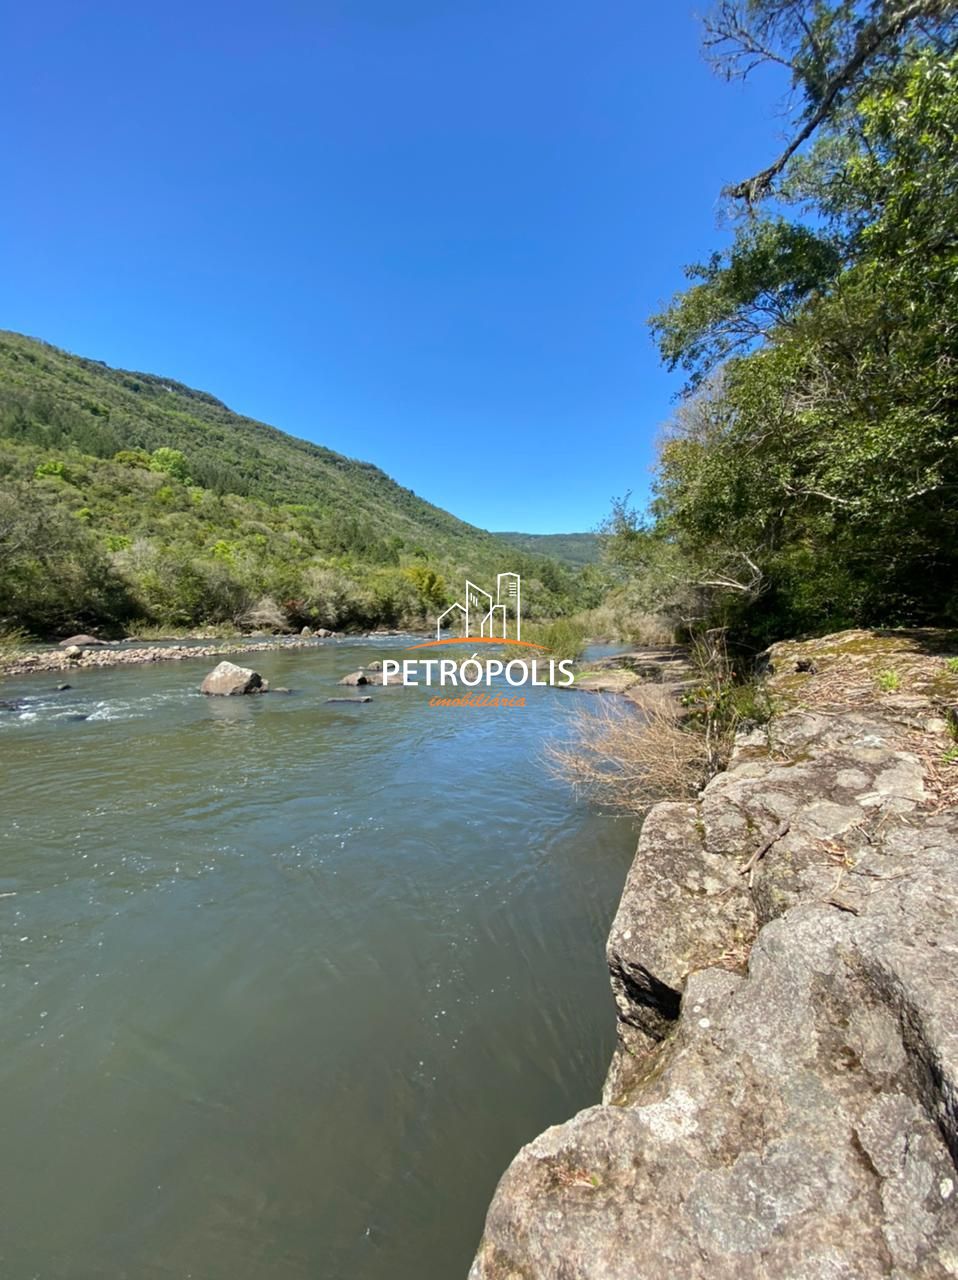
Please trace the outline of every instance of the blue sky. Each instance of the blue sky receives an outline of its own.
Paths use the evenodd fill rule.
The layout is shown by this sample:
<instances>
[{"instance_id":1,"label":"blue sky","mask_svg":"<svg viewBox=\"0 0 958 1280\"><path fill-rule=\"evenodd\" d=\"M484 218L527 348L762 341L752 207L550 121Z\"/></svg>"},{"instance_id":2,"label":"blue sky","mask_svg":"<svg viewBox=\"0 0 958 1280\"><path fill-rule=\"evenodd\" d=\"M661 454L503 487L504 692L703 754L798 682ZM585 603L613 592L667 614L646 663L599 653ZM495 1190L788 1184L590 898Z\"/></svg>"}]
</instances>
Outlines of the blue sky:
<instances>
[{"instance_id":1,"label":"blue sky","mask_svg":"<svg viewBox=\"0 0 958 1280\"><path fill-rule=\"evenodd\" d=\"M683 283L682 268L724 241L719 188L769 160L782 132L778 79L726 86L702 62L693 5L649 0L357 0L132 4L55 0L42 6L6 6L0 106L5 120L0 324L123 367L165 374L216 394L235 409L379 466L416 492L482 527L542 532L590 529L606 514L612 495L647 490L655 434L681 381L661 368L645 327L645 317Z\"/></svg>"}]
</instances>

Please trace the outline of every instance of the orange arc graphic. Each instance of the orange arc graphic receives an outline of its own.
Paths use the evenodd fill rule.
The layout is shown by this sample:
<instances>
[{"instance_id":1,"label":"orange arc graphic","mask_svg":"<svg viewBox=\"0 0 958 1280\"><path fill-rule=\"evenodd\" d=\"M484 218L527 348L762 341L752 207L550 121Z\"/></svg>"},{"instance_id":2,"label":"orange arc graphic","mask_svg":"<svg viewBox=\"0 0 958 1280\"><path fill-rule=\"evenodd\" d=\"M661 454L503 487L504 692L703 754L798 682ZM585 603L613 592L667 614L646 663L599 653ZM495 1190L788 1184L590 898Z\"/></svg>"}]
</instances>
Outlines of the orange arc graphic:
<instances>
[{"instance_id":1,"label":"orange arc graphic","mask_svg":"<svg viewBox=\"0 0 958 1280\"><path fill-rule=\"evenodd\" d=\"M508 645L533 648L548 651L547 647L531 642L512 639L489 637L472 637L466 636L446 638L430 641L406 647L410 650L455 644L463 645L484 644L490 644L499 646Z\"/></svg>"}]
</instances>

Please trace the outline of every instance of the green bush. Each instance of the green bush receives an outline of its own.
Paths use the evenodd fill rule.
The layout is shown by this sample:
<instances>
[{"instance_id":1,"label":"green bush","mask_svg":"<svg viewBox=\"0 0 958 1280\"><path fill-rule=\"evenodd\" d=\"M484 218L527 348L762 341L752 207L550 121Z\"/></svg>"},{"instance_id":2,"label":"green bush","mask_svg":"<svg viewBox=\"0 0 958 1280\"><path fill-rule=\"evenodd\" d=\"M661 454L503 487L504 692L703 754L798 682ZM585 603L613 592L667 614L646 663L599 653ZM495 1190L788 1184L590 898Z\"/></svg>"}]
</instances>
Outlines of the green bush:
<instances>
[{"instance_id":1,"label":"green bush","mask_svg":"<svg viewBox=\"0 0 958 1280\"><path fill-rule=\"evenodd\" d=\"M67 475L66 464L61 460L46 460L36 466L34 473L35 479L41 479L45 477L54 477L60 479L66 479Z\"/></svg>"},{"instance_id":2,"label":"green bush","mask_svg":"<svg viewBox=\"0 0 958 1280\"><path fill-rule=\"evenodd\" d=\"M189 468L184 454L179 450L167 447L161 447L153 451L150 460L150 469L169 475L184 484L191 484L191 479Z\"/></svg>"}]
</instances>

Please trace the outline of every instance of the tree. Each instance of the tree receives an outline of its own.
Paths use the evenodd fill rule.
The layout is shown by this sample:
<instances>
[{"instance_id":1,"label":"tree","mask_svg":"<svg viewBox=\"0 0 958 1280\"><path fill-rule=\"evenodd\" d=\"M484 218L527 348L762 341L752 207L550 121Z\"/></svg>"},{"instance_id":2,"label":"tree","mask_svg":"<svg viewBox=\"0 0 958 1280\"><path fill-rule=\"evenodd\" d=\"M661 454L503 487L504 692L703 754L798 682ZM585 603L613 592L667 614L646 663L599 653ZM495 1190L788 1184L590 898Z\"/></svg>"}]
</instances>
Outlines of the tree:
<instances>
[{"instance_id":1,"label":"tree","mask_svg":"<svg viewBox=\"0 0 958 1280\"><path fill-rule=\"evenodd\" d=\"M727 188L727 194L751 204L769 195L775 182L804 143L871 88L874 76L886 67L897 68L923 40L933 42L940 51L954 47L955 0L870 0L864 4L848 0L721 0L706 20L706 49L715 65L728 79L745 78L757 67L770 62L789 70L797 102L794 134L783 150L764 170Z\"/></svg>"},{"instance_id":2,"label":"tree","mask_svg":"<svg viewBox=\"0 0 958 1280\"><path fill-rule=\"evenodd\" d=\"M153 451L150 460L150 469L167 474L185 484L192 483L188 464L184 455L180 450L167 447L160 447Z\"/></svg>"},{"instance_id":3,"label":"tree","mask_svg":"<svg viewBox=\"0 0 958 1280\"><path fill-rule=\"evenodd\" d=\"M797 145L816 137L800 156L794 146L744 192L751 206L729 250L690 272L694 283L651 322L664 359L690 373L683 429L668 433L659 453L654 535L679 549L689 585L711 593L706 612L765 639L781 631L860 623L947 620L958 616L958 104L954 4L809 4L752 0L720 5L709 26L713 52L721 40L727 73L745 74L756 59L787 64L803 98L800 118L815 125ZM776 179L776 209L757 210Z\"/></svg>"}]
</instances>

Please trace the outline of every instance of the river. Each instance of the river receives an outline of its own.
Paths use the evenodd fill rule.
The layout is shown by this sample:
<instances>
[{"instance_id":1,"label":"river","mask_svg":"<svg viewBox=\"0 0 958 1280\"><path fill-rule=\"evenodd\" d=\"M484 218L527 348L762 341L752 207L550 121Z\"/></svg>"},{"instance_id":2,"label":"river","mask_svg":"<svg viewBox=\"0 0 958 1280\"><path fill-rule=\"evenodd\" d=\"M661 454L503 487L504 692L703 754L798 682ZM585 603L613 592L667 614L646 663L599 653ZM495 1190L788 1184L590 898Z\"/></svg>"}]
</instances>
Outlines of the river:
<instances>
[{"instance_id":1,"label":"river","mask_svg":"<svg viewBox=\"0 0 958 1280\"><path fill-rule=\"evenodd\" d=\"M10 1280L463 1280L496 1182L519 1145L597 1099L615 1035L602 946L635 844L633 824L594 813L547 773L540 752L549 735L565 733L581 694L532 691L523 710L429 709L420 690L378 690L371 704L327 704L339 676L376 657L400 656L404 640L393 638L256 654L254 666L291 695L207 700L196 692L209 659L7 680L0 697L24 700L0 714L0 1275Z\"/></svg>"}]
</instances>

